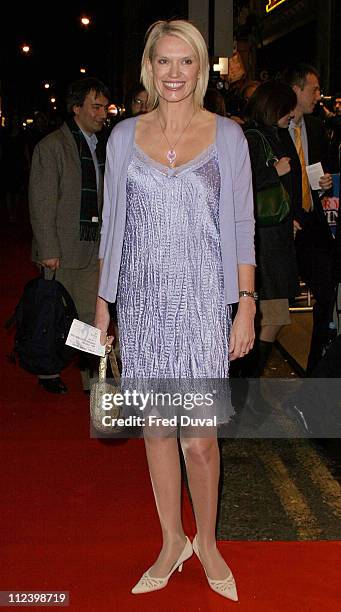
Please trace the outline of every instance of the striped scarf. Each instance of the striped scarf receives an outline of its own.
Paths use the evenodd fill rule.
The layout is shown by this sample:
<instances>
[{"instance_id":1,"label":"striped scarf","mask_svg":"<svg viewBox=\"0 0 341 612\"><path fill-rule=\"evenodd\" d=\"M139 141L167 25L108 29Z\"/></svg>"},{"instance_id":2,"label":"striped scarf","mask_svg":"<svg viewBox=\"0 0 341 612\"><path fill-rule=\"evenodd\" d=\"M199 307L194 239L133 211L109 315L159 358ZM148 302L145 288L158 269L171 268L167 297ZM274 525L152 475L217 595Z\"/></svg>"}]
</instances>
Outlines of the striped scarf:
<instances>
[{"instance_id":1,"label":"striped scarf","mask_svg":"<svg viewBox=\"0 0 341 612\"><path fill-rule=\"evenodd\" d=\"M81 166L81 174L82 178L81 195L80 222L80 241L97 241L99 238L99 216L97 187L95 166L91 152L87 142L81 130L73 118L71 118L66 122L75 140L79 155ZM100 173L104 173L104 158L100 153L100 147L97 146L96 153ZM97 221L92 220L97 217Z\"/></svg>"}]
</instances>

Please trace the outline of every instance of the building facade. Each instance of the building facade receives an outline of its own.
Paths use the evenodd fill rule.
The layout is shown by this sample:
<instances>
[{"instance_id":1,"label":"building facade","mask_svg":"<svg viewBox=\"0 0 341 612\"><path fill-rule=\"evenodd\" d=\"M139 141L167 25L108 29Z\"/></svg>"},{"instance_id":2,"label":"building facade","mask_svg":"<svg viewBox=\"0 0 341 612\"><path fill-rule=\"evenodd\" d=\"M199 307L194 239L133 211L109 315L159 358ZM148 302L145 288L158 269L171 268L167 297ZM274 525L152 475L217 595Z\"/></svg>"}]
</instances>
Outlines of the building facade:
<instances>
[{"instance_id":1,"label":"building facade","mask_svg":"<svg viewBox=\"0 0 341 612\"><path fill-rule=\"evenodd\" d=\"M332 94L341 88L340 79L340 56L337 37L337 26L340 22L341 17L340 4L337 0L252 0L248 3L249 21L249 30L248 35L256 55L254 76L263 80L269 77L276 77L286 65L298 61L303 61L313 65L320 71L322 91L326 94Z\"/></svg>"}]
</instances>

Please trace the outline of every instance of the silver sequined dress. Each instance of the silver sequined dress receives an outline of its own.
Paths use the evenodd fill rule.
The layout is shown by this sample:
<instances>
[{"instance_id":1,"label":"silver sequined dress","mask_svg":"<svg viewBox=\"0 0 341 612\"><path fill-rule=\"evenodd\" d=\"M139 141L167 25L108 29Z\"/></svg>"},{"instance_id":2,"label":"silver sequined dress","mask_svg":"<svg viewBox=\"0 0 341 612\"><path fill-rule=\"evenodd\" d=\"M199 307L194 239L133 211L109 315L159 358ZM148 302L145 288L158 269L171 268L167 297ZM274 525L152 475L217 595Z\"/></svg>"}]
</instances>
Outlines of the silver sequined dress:
<instances>
[{"instance_id":1,"label":"silver sequined dress","mask_svg":"<svg viewBox=\"0 0 341 612\"><path fill-rule=\"evenodd\" d=\"M224 306L224 292L219 229L219 211L220 177L216 147L214 143L193 160L173 169L151 160L136 144L128 171L127 184L127 214L117 297L117 309L123 370L122 378L140 378L228 378L228 347L231 322L229 307Z\"/></svg>"}]
</instances>

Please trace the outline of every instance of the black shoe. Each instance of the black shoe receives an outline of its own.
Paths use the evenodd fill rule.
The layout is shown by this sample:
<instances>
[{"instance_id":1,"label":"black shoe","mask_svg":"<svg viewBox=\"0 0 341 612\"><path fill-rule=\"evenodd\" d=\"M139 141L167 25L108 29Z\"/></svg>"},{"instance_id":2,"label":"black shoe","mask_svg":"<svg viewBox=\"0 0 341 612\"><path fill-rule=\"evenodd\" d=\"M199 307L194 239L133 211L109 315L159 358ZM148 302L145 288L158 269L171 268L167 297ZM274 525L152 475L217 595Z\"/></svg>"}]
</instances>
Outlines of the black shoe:
<instances>
[{"instance_id":1,"label":"black shoe","mask_svg":"<svg viewBox=\"0 0 341 612\"><path fill-rule=\"evenodd\" d=\"M236 438L238 435L238 433L240 425L238 417L236 413L230 417L229 421L218 426L219 428L220 433L220 437L227 438Z\"/></svg>"},{"instance_id":2,"label":"black shoe","mask_svg":"<svg viewBox=\"0 0 341 612\"><path fill-rule=\"evenodd\" d=\"M244 427L248 427L254 429L260 427L271 419L273 414L273 408L268 403L264 401L261 403L251 402L246 404L245 408L240 415L240 424Z\"/></svg>"},{"instance_id":3,"label":"black shoe","mask_svg":"<svg viewBox=\"0 0 341 612\"><path fill-rule=\"evenodd\" d=\"M260 381L255 379L250 379L248 391L242 411L240 413L240 421L243 426L254 428L257 428L264 424L269 419L271 419L274 411L273 407L262 395L260 387Z\"/></svg>"},{"instance_id":4,"label":"black shoe","mask_svg":"<svg viewBox=\"0 0 341 612\"><path fill-rule=\"evenodd\" d=\"M67 387L63 382L59 376L58 377L52 378L38 378L39 385L40 385L47 391L51 393L58 394L64 394L68 391Z\"/></svg>"}]
</instances>

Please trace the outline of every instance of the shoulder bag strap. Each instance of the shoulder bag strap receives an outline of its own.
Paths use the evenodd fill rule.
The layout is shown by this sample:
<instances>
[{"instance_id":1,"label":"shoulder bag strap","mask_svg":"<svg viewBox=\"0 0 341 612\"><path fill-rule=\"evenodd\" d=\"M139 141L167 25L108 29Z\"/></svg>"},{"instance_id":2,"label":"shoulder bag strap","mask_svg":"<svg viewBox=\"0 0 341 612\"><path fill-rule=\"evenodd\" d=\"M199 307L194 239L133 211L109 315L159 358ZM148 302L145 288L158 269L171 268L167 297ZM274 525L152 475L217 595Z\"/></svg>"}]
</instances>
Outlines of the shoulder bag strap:
<instances>
[{"instance_id":1,"label":"shoulder bag strap","mask_svg":"<svg viewBox=\"0 0 341 612\"><path fill-rule=\"evenodd\" d=\"M113 347L112 349L109 353L109 360L113 376L117 385L120 385L120 381L121 379L119 370L115 353Z\"/></svg>"},{"instance_id":2,"label":"shoulder bag strap","mask_svg":"<svg viewBox=\"0 0 341 612\"><path fill-rule=\"evenodd\" d=\"M120 385L120 381L121 379L117 362L115 354L113 348L108 346L105 351L105 355L100 358L99 367L99 382L105 382L107 375L107 364L108 358L115 381L118 386Z\"/></svg>"},{"instance_id":3,"label":"shoulder bag strap","mask_svg":"<svg viewBox=\"0 0 341 612\"><path fill-rule=\"evenodd\" d=\"M278 161L278 159L275 155L268 141L261 131L258 130L254 128L250 128L244 133L255 133L259 135L262 142L266 160L266 165L269 166L271 162Z\"/></svg>"}]
</instances>

